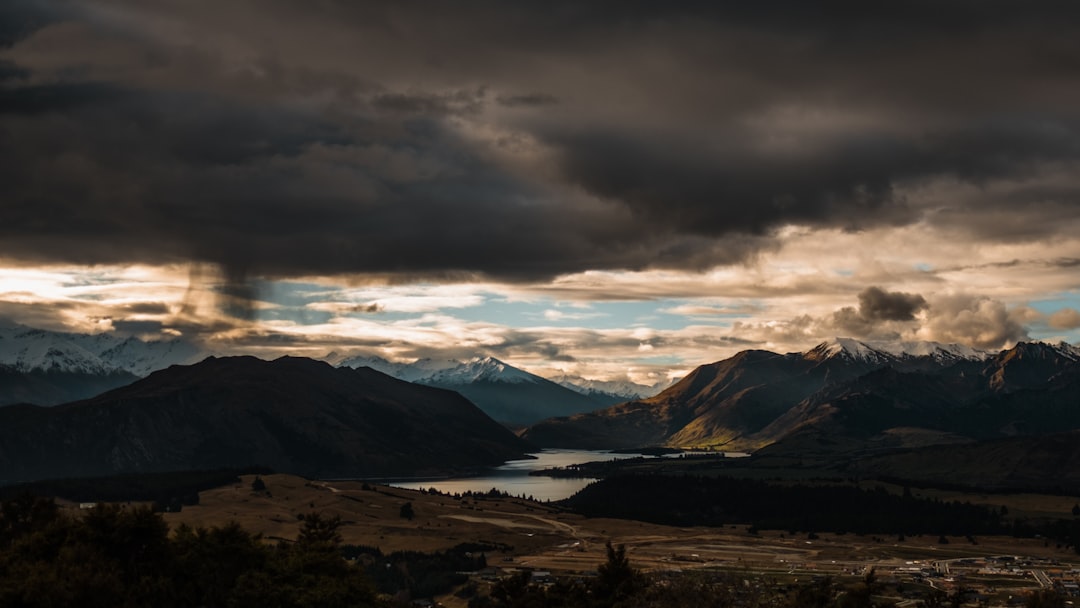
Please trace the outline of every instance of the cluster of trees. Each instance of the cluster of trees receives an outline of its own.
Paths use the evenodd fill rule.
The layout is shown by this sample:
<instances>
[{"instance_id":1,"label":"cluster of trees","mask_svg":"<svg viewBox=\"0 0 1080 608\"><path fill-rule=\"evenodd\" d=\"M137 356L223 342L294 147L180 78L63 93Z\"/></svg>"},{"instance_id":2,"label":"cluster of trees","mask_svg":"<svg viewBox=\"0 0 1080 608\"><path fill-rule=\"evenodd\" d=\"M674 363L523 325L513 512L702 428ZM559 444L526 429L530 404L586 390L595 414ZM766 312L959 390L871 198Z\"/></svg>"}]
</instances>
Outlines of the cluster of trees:
<instances>
[{"instance_id":1,"label":"cluster of trees","mask_svg":"<svg viewBox=\"0 0 1080 608\"><path fill-rule=\"evenodd\" d=\"M773 484L750 479L655 475L624 475L604 479L588 486L565 502L570 508L588 516L632 519L679 526L717 526L734 523L749 524L757 528L810 532L973 535L1009 532L1000 510L985 506L893 495L882 489L864 489L854 486Z\"/></svg>"},{"instance_id":2,"label":"cluster of trees","mask_svg":"<svg viewBox=\"0 0 1080 608\"><path fill-rule=\"evenodd\" d=\"M631 566L624 546L614 547L608 542L606 562L599 566L595 577L589 579L567 580L541 584L533 581L530 571L522 571L515 575L503 578L493 585L489 594L476 594L469 601L469 608L539 608L550 607L615 608L650 605L643 602L650 587L664 597L667 591L657 586L650 586L650 580L639 571ZM665 606L686 606L695 604L665 604Z\"/></svg>"},{"instance_id":3,"label":"cluster of trees","mask_svg":"<svg viewBox=\"0 0 1080 608\"><path fill-rule=\"evenodd\" d=\"M623 547L616 548L607 544L607 562L599 567L595 578L570 579L541 583L530 581L529 572L502 579L492 587L489 594L476 594L468 602L470 608L827 608L891 608L902 591L896 586L887 586L880 582L872 569L858 581L840 582L829 576L815 577L810 583L786 585L736 572L694 571L683 573L642 573L631 566ZM922 608L957 608L971 602L964 589L950 593L928 588L921 601ZM1054 590L1042 590L1028 596L1024 608L1066 608L1066 597Z\"/></svg>"},{"instance_id":4,"label":"cluster of trees","mask_svg":"<svg viewBox=\"0 0 1080 608\"><path fill-rule=\"evenodd\" d=\"M135 473L101 477L46 480L0 487L0 500L8 500L27 494L38 496L55 496L78 502L127 502L131 501L152 502L161 510L178 510L181 506L198 504L198 492L240 482L240 476L248 474L267 474L272 471L264 467L249 467L240 469L226 469L199 471L184 471L153 473Z\"/></svg>"},{"instance_id":5,"label":"cluster of trees","mask_svg":"<svg viewBox=\"0 0 1080 608\"><path fill-rule=\"evenodd\" d=\"M53 501L26 496L0 504L0 606L15 608L73 606L82 608L139 606L178 607L246 607L323 606L328 607L379 606L375 592L362 570L342 558L339 520L312 515L304 517L297 542L271 545L233 523L221 527L193 528L181 526L172 535L161 516L148 507L100 506L74 514L59 509Z\"/></svg>"},{"instance_id":6,"label":"cluster of trees","mask_svg":"<svg viewBox=\"0 0 1080 608\"><path fill-rule=\"evenodd\" d=\"M469 577L466 573L481 570L487 566L486 553L499 548L485 543L463 543L447 550L430 552L408 551L397 551L385 554L377 547L350 545L343 546L343 553L349 559L357 561L378 592L390 595L397 595L405 591L413 598L429 598L452 592L456 588L468 582Z\"/></svg>"}]
</instances>

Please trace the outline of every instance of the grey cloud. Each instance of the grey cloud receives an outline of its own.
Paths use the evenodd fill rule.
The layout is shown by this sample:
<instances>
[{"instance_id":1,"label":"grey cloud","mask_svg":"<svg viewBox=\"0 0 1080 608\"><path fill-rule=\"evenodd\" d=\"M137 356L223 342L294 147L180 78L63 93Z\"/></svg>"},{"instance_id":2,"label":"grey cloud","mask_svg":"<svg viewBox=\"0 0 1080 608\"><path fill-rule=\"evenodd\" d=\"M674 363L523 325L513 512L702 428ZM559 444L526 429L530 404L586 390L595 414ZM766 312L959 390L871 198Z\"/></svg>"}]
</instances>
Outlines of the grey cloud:
<instances>
[{"instance_id":1,"label":"grey cloud","mask_svg":"<svg viewBox=\"0 0 1080 608\"><path fill-rule=\"evenodd\" d=\"M150 335L154 335L159 334L164 327L163 323L159 321L138 320L116 319L112 319L112 327L118 332L123 334Z\"/></svg>"},{"instance_id":2,"label":"grey cloud","mask_svg":"<svg viewBox=\"0 0 1080 608\"><path fill-rule=\"evenodd\" d=\"M160 302L136 302L138 303L125 304L120 307L126 312L133 314L138 314L161 315L170 314L171 310L167 304Z\"/></svg>"},{"instance_id":3,"label":"grey cloud","mask_svg":"<svg viewBox=\"0 0 1080 608\"><path fill-rule=\"evenodd\" d=\"M496 98L497 103L504 106L511 107L532 107L550 105L559 103L559 99L553 95L542 93L528 93L530 94L508 95L501 95Z\"/></svg>"},{"instance_id":4,"label":"grey cloud","mask_svg":"<svg viewBox=\"0 0 1080 608\"><path fill-rule=\"evenodd\" d=\"M826 324L840 335L886 340L899 339L902 330L910 329L917 313L927 308L928 304L922 295L902 292L890 292L876 286L870 286L858 294L859 308L843 307L835 312Z\"/></svg>"},{"instance_id":5,"label":"grey cloud","mask_svg":"<svg viewBox=\"0 0 1080 608\"><path fill-rule=\"evenodd\" d=\"M859 312L861 316L873 320L900 321L910 321L914 319L915 314L927 306L926 300L921 295L901 292L888 292L878 287L871 286L859 294Z\"/></svg>"},{"instance_id":6,"label":"grey cloud","mask_svg":"<svg viewBox=\"0 0 1080 608\"><path fill-rule=\"evenodd\" d=\"M958 294L932 298L928 310L927 320L922 330L928 339L946 343L960 343L986 349L1003 348L1013 343L1030 339L1024 324L1027 311L1018 309L1010 310L1002 302L983 296Z\"/></svg>"},{"instance_id":7,"label":"grey cloud","mask_svg":"<svg viewBox=\"0 0 1080 608\"><path fill-rule=\"evenodd\" d=\"M439 94L380 93L372 97L371 104L375 110L434 117L445 115L473 113L481 111L484 101L484 93L481 89L477 91L456 91L451 93Z\"/></svg>"},{"instance_id":8,"label":"grey cloud","mask_svg":"<svg viewBox=\"0 0 1080 608\"><path fill-rule=\"evenodd\" d=\"M1055 329L1069 330L1080 328L1080 311L1070 308L1063 308L1051 314L1048 318L1049 326Z\"/></svg>"},{"instance_id":9,"label":"grey cloud","mask_svg":"<svg viewBox=\"0 0 1080 608\"><path fill-rule=\"evenodd\" d=\"M831 11L797 3L524 3L470 2L460 4L379 2L313 5L292 0L151 4L125 0L88 0L76 9L64 2L13 0L0 12L0 132L0 254L31 260L75 262L207 262L223 266L234 316L250 318L251 277L352 273L434 277L486 275L516 281L592 269L701 268L741 262L776 245L775 229L791 223L848 229L926 221L968 226L974 238L1032 240L1052 235L1077 216L1080 182L1066 172L1059 182L1046 183L1047 169L1080 163L1080 87L1076 84L1078 8L1057 4L828 3ZM884 300L842 314L841 325L901 322L913 302ZM953 179L985 189L986 196L959 201L925 200L911 187L937 179ZM544 153L517 158L486 138L535 142ZM184 36L186 31L201 32L198 45ZM499 112L494 106L543 109Z\"/></svg>"}]
</instances>

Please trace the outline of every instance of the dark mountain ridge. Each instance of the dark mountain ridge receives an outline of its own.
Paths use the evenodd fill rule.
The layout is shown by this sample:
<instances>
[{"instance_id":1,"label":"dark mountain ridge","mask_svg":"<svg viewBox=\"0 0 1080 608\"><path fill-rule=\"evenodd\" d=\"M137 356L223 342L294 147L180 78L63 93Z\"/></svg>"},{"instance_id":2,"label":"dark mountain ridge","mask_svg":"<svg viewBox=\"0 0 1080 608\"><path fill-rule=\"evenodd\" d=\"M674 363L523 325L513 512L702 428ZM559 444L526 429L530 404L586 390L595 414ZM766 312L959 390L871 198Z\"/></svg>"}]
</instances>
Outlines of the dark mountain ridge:
<instances>
[{"instance_id":1,"label":"dark mountain ridge","mask_svg":"<svg viewBox=\"0 0 1080 608\"><path fill-rule=\"evenodd\" d=\"M852 340L838 339L805 352L781 355L764 351L745 351L723 361L699 367L679 383L651 399L625 403L593 413L545 421L529 429L524 436L539 445L555 447L617 448L649 445L754 450L791 441L793 451L810 437L844 438L843 445L888 436L890 442L925 441L932 437L979 439L1080 428L1080 350L1065 344L1022 343L996 354L982 354L959 347L921 346L918 354L880 350Z\"/></svg>"},{"instance_id":2,"label":"dark mountain ridge","mask_svg":"<svg viewBox=\"0 0 1080 608\"><path fill-rule=\"evenodd\" d=\"M400 381L373 370L338 368L310 359L284 357L271 362L249 357L210 358L191 366L171 366L134 383L89 399L48 408L20 405L0 408L0 470L7 481L73 476L263 465L281 472L328 477L415 475L496 464L523 455L530 447L455 392Z\"/></svg>"}]
</instances>

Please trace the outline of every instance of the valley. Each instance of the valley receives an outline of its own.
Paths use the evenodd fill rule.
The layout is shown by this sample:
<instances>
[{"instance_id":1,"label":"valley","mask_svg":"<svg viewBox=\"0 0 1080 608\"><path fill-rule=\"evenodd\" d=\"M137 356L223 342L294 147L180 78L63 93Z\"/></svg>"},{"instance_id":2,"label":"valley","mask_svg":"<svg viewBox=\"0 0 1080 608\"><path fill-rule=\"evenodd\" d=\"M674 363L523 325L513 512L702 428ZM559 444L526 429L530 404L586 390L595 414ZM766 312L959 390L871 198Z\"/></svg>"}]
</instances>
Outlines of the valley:
<instances>
[{"instance_id":1,"label":"valley","mask_svg":"<svg viewBox=\"0 0 1080 608\"><path fill-rule=\"evenodd\" d=\"M876 534L793 534L784 530L749 530L745 524L715 527L681 527L610 518L587 518L557 506L508 497L483 495L451 496L356 482L321 482L285 475L265 475L265 491L252 491L253 476L244 476L239 483L202 492L198 504L164 516L171 527L183 524L209 526L234 521L270 540L295 538L299 514L314 512L341 517L344 543L379 548L382 552L446 550L462 542L479 542L502 548L486 553L491 574L477 573L475 579L485 584L506 573L523 570L549 572L560 578L593 572L603 562L605 542L625 546L634 566L650 572L710 572L793 585L827 575L842 581L858 581L873 567L879 580L898 583L921 595L932 588L948 592L962 587L1004 602L1008 596L1044 588L1048 576L1061 585L1074 581L1072 570L1080 566L1076 552L1041 539L979 535L975 545L961 536L949 536L945 545L937 535L909 536L901 540ZM1071 517L1072 497L994 496L988 499L1022 516L1036 514ZM466 604L448 594L439 600L449 606ZM405 503L412 505L413 520L400 516Z\"/></svg>"}]
</instances>

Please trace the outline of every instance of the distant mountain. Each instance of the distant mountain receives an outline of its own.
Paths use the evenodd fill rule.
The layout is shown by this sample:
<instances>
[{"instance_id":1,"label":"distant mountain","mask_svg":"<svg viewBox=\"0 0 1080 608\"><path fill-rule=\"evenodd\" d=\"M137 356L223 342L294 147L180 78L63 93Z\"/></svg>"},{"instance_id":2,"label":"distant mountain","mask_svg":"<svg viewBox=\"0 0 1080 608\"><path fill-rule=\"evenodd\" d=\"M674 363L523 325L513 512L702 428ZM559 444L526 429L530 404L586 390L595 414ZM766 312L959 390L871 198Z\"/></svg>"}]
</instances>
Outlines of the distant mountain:
<instances>
[{"instance_id":1,"label":"distant mountain","mask_svg":"<svg viewBox=\"0 0 1080 608\"><path fill-rule=\"evenodd\" d=\"M608 406L633 400L637 400L654 396L669 386L672 382L662 382L652 385L644 385L626 381L603 381L583 378L578 376L563 375L558 377L548 378L553 382L587 396Z\"/></svg>"},{"instance_id":2,"label":"distant mountain","mask_svg":"<svg viewBox=\"0 0 1080 608\"><path fill-rule=\"evenodd\" d=\"M285 357L271 362L248 357L210 358L192 366L173 366L134 383L87 400L47 408L19 405L0 408L0 476L12 481L57 477L264 465L281 472L334 477L417 475L497 464L528 452L531 446L489 418L466 399L450 391L408 383L369 369L344 369L308 359Z\"/></svg>"},{"instance_id":3,"label":"distant mountain","mask_svg":"<svg viewBox=\"0 0 1080 608\"><path fill-rule=\"evenodd\" d=\"M110 334L82 334L55 332L16 325L0 327L0 405L23 402L50 405L92 396L109 389L125 385L156 370L175 364L191 363L205 357L205 353L192 343L181 339L154 341L144 341L134 337L121 338Z\"/></svg>"},{"instance_id":4,"label":"distant mountain","mask_svg":"<svg viewBox=\"0 0 1080 608\"><path fill-rule=\"evenodd\" d=\"M491 417L510 426L524 426L552 416L563 416L600 409L611 403L570 389L490 357L479 357L464 361L422 359L412 363L394 363L378 357L357 357L341 361L338 365L342 367L368 367L406 381L453 390L468 398Z\"/></svg>"},{"instance_id":5,"label":"distant mountain","mask_svg":"<svg viewBox=\"0 0 1080 608\"><path fill-rule=\"evenodd\" d=\"M805 352L781 355L764 351L745 351L727 360L699 367L682 381L654 397L583 415L545 421L528 429L524 436L541 446L607 448L660 444L683 447L716 447L749 450L784 442L806 447L803 437L818 436L859 442L888 437L889 446L903 445L901 438L923 443L932 436L977 439L1080 427L1080 408L1068 407L1080 402L1080 391L1076 386L1080 349L1064 344L1021 343L1008 351L989 353L958 346L924 343L879 345L839 338Z\"/></svg>"}]
</instances>

